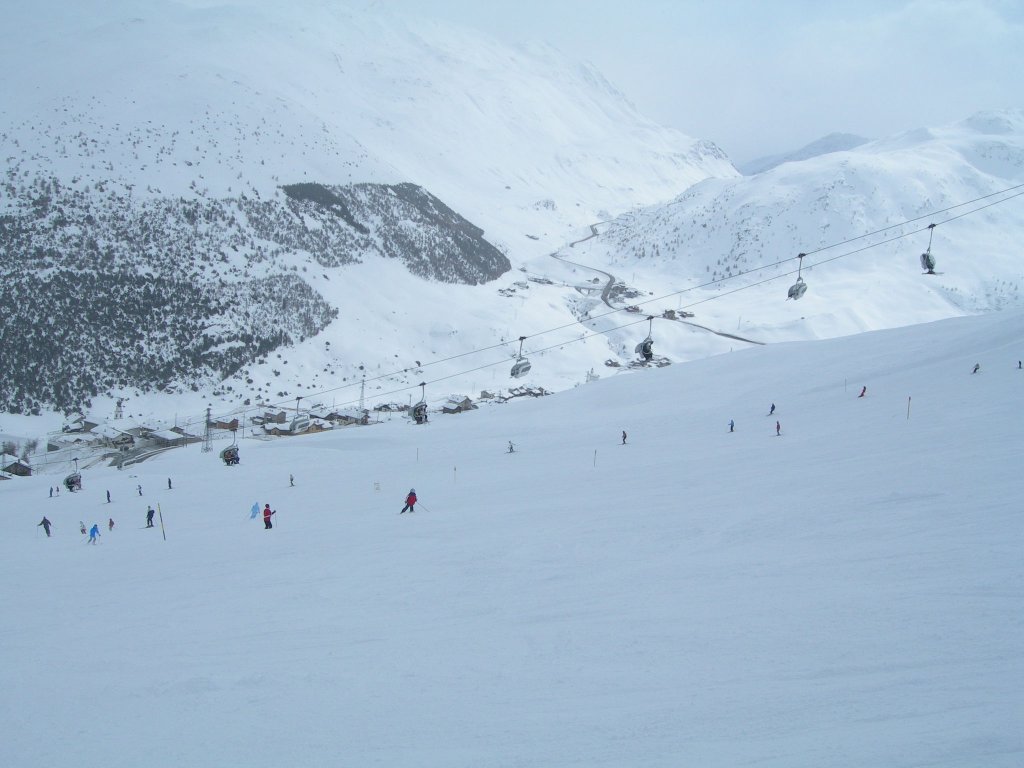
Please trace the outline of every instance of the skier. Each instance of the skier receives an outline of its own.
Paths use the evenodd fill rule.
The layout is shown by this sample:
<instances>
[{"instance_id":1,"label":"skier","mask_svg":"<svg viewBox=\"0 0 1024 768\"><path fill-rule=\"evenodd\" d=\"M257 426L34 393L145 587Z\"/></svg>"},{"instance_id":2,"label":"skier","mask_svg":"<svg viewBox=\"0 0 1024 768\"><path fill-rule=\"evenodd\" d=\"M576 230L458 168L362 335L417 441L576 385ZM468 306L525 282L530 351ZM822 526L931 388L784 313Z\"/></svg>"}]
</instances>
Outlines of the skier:
<instances>
[{"instance_id":1,"label":"skier","mask_svg":"<svg viewBox=\"0 0 1024 768\"><path fill-rule=\"evenodd\" d=\"M291 474L289 475L290 487L294 487L294 476Z\"/></svg>"},{"instance_id":2,"label":"skier","mask_svg":"<svg viewBox=\"0 0 1024 768\"><path fill-rule=\"evenodd\" d=\"M622 445L626 444L627 439L627 435L626 431L622 431Z\"/></svg>"},{"instance_id":3,"label":"skier","mask_svg":"<svg viewBox=\"0 0 1024 768\"><path fill-rule=\"evenodd\" d=\"M111 495L109 490L107 490L106 493L106 499L108 504L111 503Z\"/></svg>"},{"instance_id":4,"label":"skier","mask_svg":"<svg viewBox=\"0 0 1024 768\"><path fill-rule=\"evenodd\" d=\"M509 440L508 446L508 450L507 452L511 453L515 452L514 449L514 445L511 440L510 442Z\"/></svg>"},{"instance_id":5,"label":"skier","mask_svg":"<svg viewBox=\"0 0 1024 768\"><path fill-rule=\"evenodd\" d=\"M405 500L405 505L400 513L410 512L414 512L414 506L417 501L416 491L411 488Z\"/></svg>"},{"instance_id":6,"label":"skier","mask_svg":"<svg viewBox=\"0 0 1024 768\"><path fill-rule=\"evenodd\" d=\"M171 478L168 478L168 482L167 480L168 486L168 490L172 490L172 483Z\"/></svg>"},{"instance_id":7,"label":"skier","mask_svg":"<svg viewBox=\"0 0 1024 768\"><path fill-rule=\"evenodd\" d=\"M972 374L976 374L980 369L980 363L976 363L972 371Z\"/></svg>"},{"instance_id":8,"label":"skier","mask_svg":"<svg viewBox=\"0 0 1024 768\"><path fill-rule=\"evenodd\" d=\"M156 511L150 506L147 507L146 526L144 527L150 528L154 528L153 518Z\"/></svg>"},{"instance_id":9,"label":"skier","mask_svg":"<svg viewBox=\"0 0 1024 768\"><path fill-rule=\"evenodd\" d=\"M141 485L137 485L137 487L138 495L141 496L143 495Z\"/></svg>"},{"instance_id":10,"label":"skier","mask_svg":"<svg viewBox=\"0 0 1024 768\"><path fill-rule=\"evenodd\" d=\"M81 534L85 535L87 533L87 529L83 521L80 521L80 528Z\"/></svg>"},{"instance_id":11,"label":"skier","mask_svg":"<svg viewBox=\"0 0 1024 768\"><path fill-rule=\"evenodd\" d=\"M53 487L51 486L49 490L49 497L52 498L53 496Z\"/></svg>"},{"instance_id":12,"label":"skier","mask_svg":"<svg viewBox=\"0 0 1024 768\"><path fill-rule=\"evenodd\" d=\"M734 430L734 420L730 420L729 425L729 429L730 433L735 431Z\"/></svg>"},{"instance_id":13,"label":"skier","mask_svg":"<svg viewBox=\"0 0 1024 768\"><path fill-rule=\"evenodd\" d=\"M95 544L97 539L100 535L99 531L98 524L95 523L89 531L89 543Z\"/></svg>"},{"instance_id":14,"label":"skier","mask_svg":"<svg viewBox=\"0 0 1024 768\"><path fill-rule=\"evenodd\" d=\"M265 529L271 529L272 527L271 517L275 512L271 510L269 504L266 504L263 510L263 518L265 526Z\"/></svg>"},{"instance_id":15,"label":"skier","mask_svg":"<svg viewBox=\"0 0 1024 768\"><path fill-rule=\"evenodd\" d=\"M114 526L114 522L112 518L108 518L108 531L112 531L112 530Z\"/></svg>"},{"instance_id":16,"label":"skier","mask_svg":"<svg viewBox=\"0 0 1024 768\"><path fill-rule=\"evenodd\" d=\"M41 522L36 526L43 526L44 530L47 537L51 537L51 522L44 516Z\"/></svg>"},{"instance_id":17,"label":"skier","mask_svg":"<svg viewBox=\"0 0 1024 768\"><path fill-rule=\"evenodd\" d=\"M773 415L774 414L776 409L776 405L772 402L770 409L769 415Z\"/></svg>"},{"instance_id":18,"label":"skier","mask_svg":"<svg viewBox=\"0 0 1024 768\"><path fill-rule=\"evenodd\" d=\"M857 396L860 398L864 397L866 394L866 386L863 386L861 391L859 395Z\"/></svg>"},{"instance_id":19,"label":"skier","mask_svg":"<svg viewBox=\"0 0 1024 768\"><path fill-rule=\"evenodd\" d=\"M780 437L781 431L781 426L779 421L777 419L776 424L776 435Z\"/></svg>"}]
</instances>

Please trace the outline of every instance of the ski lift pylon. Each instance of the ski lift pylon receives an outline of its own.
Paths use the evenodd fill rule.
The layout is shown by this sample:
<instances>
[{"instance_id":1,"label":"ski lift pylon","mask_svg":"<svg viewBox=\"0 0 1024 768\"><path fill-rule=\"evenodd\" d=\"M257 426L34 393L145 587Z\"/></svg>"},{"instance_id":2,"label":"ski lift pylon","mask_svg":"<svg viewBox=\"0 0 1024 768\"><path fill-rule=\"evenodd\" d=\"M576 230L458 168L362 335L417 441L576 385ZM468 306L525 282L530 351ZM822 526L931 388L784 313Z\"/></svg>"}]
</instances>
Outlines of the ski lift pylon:
<instances>
[{"instance_id":1,"label":"ski lift pylon","mask_svg":"<svg viewBox=\"0 0 1024 768\"><path fill-rule=\"evenodd\" d=\"M802 260L806 255L804 252L797 255L799 260L798 271L798 276L797 280L789 289L787 299L792 299L797 300L803 296L807 289L807 285L804 281L801 274L802 268Z\"/></svg>"}]
</instances>

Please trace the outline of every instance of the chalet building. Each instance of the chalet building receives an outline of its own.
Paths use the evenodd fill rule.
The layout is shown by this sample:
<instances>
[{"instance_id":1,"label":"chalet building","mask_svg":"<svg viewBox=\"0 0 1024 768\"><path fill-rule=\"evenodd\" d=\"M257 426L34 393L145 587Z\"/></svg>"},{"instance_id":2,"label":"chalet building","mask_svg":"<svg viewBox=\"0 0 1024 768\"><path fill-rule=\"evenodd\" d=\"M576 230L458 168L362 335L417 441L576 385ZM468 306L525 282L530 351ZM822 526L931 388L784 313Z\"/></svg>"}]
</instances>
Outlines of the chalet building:
<instances>
[{"instance_id":1,"label":"chalet building","mask_svg":"<svg viewBox=\"0 0 1024 768\"><path fill-rule=\"evenodd\" d=\"M106 424L93 429L93 433L100 438L100 444L122 450L127 450L135 446L136 440L136 436L126 431L121 430Z\"/></svg>"},{"instance_id":2,"label":"chalet building","mask_svg":"<svg viewBox=\"0 0 1024 768\"><path fill-rule=\"evenodd\" d=\"M287 412L282 410L276 413L268 411L261 415L251 417L251 421L253 425L285 424L288 420Z\"/></svg>"},{"instance_id":3,"label":"chalet building","mask_svg":"<svg viewBox=\"0 0 1024 768\"><path fill-rule=\"evenodd\" d=\"M451 395L441 409L443 413L449 414L454 413L460 413L465 411L477 409L477 407L469 397L458 395Z\"/></svg>"},{"instance_id":4,"label":"chalet building","mask_svg":"<svg viewBox=\"0 0 1024 768\"><path fill-rule=\"evenodd\" d=\"M156 430L148 434L148 438L158 447L177 447L192 443L199 442L201 438L189 434L179 427L166 430Z\"/></svg>"},{"instance_id":5,"label":"chalet building","mask_svg":"<svg viewBox=\"0 0 1024 768\"><path fill-rule=\"evenodd\" d=\"M27 477L32 475L31 467L24 461L13 455L4 453L0 455L0 470L10 475Z\"/></svg>"},{"instance_id":6,"label":"chalet building","mask_svg":"<svg viewBox=\"0 0 1024 768\"><path fill-rule=\"evenodd\" d=\"M291 436L294 434L291 423L289 422L280 424L274 423L263 424L263 432L268 435L277 436Z\"/></svg>"},{"instance_id":7,"label":"chalet building","mask_svg":"<svg viewBox=\"0 0 1024 768\"><path fill-rule=\"evenodd\" d=\"M90 432L99 424L88 420L85 416L79 413L69 415L67 422L62 427L62 432L67 433L79 433Z\"/></svg>"}]
</instances>

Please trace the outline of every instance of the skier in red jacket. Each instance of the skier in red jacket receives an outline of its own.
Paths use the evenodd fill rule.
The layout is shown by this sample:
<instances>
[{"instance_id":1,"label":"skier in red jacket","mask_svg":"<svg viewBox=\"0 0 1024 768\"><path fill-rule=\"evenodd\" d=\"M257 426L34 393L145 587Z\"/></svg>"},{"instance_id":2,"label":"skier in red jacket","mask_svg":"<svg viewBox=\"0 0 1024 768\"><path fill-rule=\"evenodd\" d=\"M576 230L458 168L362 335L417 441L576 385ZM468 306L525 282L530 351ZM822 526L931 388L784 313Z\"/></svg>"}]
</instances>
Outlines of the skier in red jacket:
<instances>
[{"instance_id":1,"label":"skier in red jacket","mask_svg":"<svg viewBox=\"0 0 1024 768\"><path fill-rule=\"evenodd\" d=\"M263 518L265 526L265 529L271 529L272 527L271 516L275 513L270 509L268 502L265 506L263 510Z\"/></svg>"},{"instance_id":2,"label":"skier in red jacket","mask_svg":"<svg viewBox=\"0 0 1024 768\"><path fill-rule=\"evenodd\" d=\"M405 507L401 510L400 514L407 512L414 512L414 506L417 500L417 497L414 489L410 489L410 491L407 496L405 500Z\"/></svg>"}]
</instances>

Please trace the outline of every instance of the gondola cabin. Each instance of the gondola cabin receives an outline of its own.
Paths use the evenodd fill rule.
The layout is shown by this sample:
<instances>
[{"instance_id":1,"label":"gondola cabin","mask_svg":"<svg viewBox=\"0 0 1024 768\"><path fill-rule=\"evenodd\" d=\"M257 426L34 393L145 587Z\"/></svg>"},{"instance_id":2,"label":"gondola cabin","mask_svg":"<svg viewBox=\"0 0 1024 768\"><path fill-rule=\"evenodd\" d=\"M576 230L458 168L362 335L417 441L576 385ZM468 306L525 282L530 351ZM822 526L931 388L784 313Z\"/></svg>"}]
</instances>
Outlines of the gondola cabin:
<instances>
[{"instance_id":1,"label":"gondola cabin","mask_svg":"<svg viewBox=\"0 0 1024 768\"><path fill-rule=\"evenodd\" d=\"M807 285L801 277L798 277L797 281L789 289L787 298L797 300L803 296L807 289Z\"/></svg>"},{"instance_id":2,"label":"gondola cabin","mask_svg":"<svg viewBox=\"0 0 1024 768\"><path fill-rule=\"evenodd\" d=\"M512 377L519 378L527 374L531 369L531 363L526 357L517 359L512 368L510 373Z\"/></svg>"},{"instance_id":3,"label":"gondola cabin","mask_svg":"<svg viewBox=\"0 0 1024 768\"><path fill-rule=\"evenodd\" d=\"M639 354L647 363L653 359L653 340L649 337L638 344L635 349L635 352Z\"/></svg>"},{"instance_id":4,"label":"gondola cabin","mask_svg":"<svg viewBox=\"0 0 1024 768\"><path fill-rule=\"evenodd\" d=\"M412 407L412 418L416 424L422 424L428 422L427 408L427 404L424 400Z\"/></svg>"}]
</instances>

